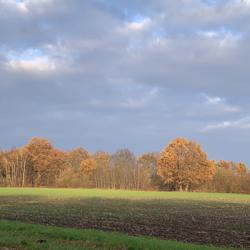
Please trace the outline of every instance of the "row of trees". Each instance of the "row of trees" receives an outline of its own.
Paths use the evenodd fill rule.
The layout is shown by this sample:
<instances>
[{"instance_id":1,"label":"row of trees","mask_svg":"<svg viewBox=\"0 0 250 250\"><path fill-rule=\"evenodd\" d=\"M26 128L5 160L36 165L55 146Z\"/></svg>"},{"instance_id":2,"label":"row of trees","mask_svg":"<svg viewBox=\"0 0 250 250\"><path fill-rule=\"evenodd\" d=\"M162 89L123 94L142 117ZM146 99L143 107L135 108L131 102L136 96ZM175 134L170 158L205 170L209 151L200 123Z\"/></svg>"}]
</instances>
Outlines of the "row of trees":
<instances>
[{"instance_id":1,"label":"row of trees","mask_svg":"<svg viewBox=\"0 0 250 250\"><path fill-rule=\"evenodd\" d=\"M56 149L48 140L41 138L32 138L25 147L0 152L0 186L22 187L29 186L36 187L40 186L71 187L85 187L96 188L119 189L148 190L156 189L169 190L202 190L222 192L237 192L246 193L250 192L250 175L247 166L242 163L237 163L221 161L215 162L208 159L206 154L197 143L182 138L178 138L170 143L161 153L146 153L137 158L132 152L127 149L122 149L111 155L106 152L101 151L97 152L93 155L81 147L68 152Z\"/></svg>"},{"instance_id":2,"label":"row of trees","mask_svg":"<svg viewBox=\"0 0 250 250\"><path fill-rule=\"evenodd\" d=\"M36 187L39 186L79 187L109 188L116 189L149 189L153 187L153 180L156 175L157 155L152 153L146 154L136 159L133 153L126 149L119 150L115 154L111 155L105 152L100 151L92 155L83 148L79 148L66 152L54 148L48 140L40 138L34 138L29 141L27 145L21 148L0 152L0 185L5 186L17 187L32 186Z\"/></svg>"}]
</instances>

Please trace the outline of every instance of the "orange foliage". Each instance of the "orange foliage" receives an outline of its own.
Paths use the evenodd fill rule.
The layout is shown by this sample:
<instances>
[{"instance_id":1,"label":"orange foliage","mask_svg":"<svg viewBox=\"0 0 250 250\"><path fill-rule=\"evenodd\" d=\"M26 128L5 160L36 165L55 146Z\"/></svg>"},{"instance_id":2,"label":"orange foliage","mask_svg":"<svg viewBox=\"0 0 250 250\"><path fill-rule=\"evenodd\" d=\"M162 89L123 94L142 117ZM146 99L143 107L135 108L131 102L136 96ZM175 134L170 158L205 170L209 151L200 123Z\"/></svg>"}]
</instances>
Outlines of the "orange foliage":
<instances>
[{"instance_id":1,"label":"orange foliage","mask_svg":"<svg viewBox=\"0 0 250 250\"><path fill-rule=\"evenodd\" d=\"M191 142L183 138L177 138L168 145L166 149L162 152L158 161L158 165L157 172L163 179L165 183L169 184L175 189L183 190L182 189L188 190L195 186L199 185L213 178L215 171L215 166L212 161L209 161L206 154L197 143L191 141Z\"/></svg>"},{"instance_id":2,"label":"orange foliage","mask_svg":"<svg viewBox=\"0 0 250 250\"><path fill-rule=\"evenodd\" d=\"M86 159L81 162L81 168L80 170L83 176L90 176L95 171L96 167L96 160L94 158L90 157Z\"/></svg>"},{"instance_id":3,"label":"orange foliage","mask_svg":"<svg viewBox=\"0 0 250 250\"><path fill-rule=\"evenodd\" d=\"M49 183L55 183L55 180L58 176L61 170L65 167L66 163L66 153L65 153L54 148L51 143L47 140L42 138L32 138L29 142L25 148L26 149L30 159L29 163L30 165L30 176L32 185L49 185Z\"/></svg>"}]
</instances>

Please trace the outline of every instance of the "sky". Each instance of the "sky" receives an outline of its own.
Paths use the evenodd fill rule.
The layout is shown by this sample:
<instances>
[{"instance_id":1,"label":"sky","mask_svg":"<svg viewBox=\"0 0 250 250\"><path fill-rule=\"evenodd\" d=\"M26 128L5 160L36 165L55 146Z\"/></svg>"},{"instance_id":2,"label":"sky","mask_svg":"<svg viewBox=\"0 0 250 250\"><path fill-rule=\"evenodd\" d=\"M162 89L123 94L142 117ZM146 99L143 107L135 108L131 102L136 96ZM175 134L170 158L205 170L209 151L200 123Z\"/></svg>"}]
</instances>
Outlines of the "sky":
<instances>
[{"instance_id":1,"label":"sky","mask_svg":"<svg viewBox=\"0 0 250 250\"><path fill-rule=\"evenodd\" d=\"M144 152L159 152L174 138L183 137L197 141L208 154L211 159L221 159L247 162L250 166L250 67L250 0L93 0L0 0L0 145L2 149L23 146L33 136L47 138L57 147L67 150L81 146L91 151L104 150L112 153L121 148L129 148L138 155Z\"/></svg>"}]
</instances>

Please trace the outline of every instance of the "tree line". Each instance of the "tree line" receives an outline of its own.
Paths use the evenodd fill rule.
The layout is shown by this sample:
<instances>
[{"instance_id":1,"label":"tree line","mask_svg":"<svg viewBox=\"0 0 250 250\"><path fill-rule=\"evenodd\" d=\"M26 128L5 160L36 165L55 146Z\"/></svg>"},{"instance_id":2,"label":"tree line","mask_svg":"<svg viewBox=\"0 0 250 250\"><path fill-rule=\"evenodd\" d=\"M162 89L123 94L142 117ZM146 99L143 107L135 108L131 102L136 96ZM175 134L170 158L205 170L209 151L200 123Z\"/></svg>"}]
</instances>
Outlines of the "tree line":
<instances>
[{"instance_id":1,"label":"tree line","mask_svg":"<svg viewBox=\"0 0 250 250\"><path fill-rule=\"evenodd\" d=\"M240 193L250 193L250 173L246 164L223 161L213 161L208 159L207 155L197 143L183 138L178 138L169 143L165 149L159 153L145 153L137 158L129 149L122 149L113 154L108 153L103 151L99 151L93 154L82 148L77 148L70 151L63 151L56 148L46 139L39 138L33 138L23 147L0 151L0 186L17 187L59 187L121 189L139 190L202 191Z\"/></svg>"}]
</instances>

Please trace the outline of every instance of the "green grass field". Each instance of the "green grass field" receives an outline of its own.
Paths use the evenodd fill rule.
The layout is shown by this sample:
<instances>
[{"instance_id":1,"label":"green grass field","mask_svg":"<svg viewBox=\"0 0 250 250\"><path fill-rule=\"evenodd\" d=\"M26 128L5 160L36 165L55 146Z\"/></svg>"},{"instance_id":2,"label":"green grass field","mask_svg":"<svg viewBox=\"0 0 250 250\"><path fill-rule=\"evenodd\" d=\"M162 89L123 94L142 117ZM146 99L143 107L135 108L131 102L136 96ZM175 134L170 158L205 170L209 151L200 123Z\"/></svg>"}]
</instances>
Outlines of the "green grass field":
<instances>
[{"instance_id":1,"label":"green grass field","mask_svg":"<svg viewBox=\"0 0 250 250\"><path fill-rule=\"evenodd\" d=\"M198 245L178 243L179 242L162 240L146 237L133 237L118 233L110 233L98 231L52 227L28 224L17 222L13 222L2 220L0 220L0 247L5 247L5 249L21 249L38 250L42 249L61 250L82 249L80 250L89 249L94 249L109 250L113 249L126 250L168 250L166 249L175 250L180 250L184 249L191 250L205 250L222 249L224 248L208 247Z\"/></svg>"},{"instance_id":2,"label":"green grass field","mask_svg":"<svg viewBox=\"0 0 250 250\"><path fill-rule=\"evenodd\" d=\"M250 249L250 195L199 193L157 192L143 192L85 189L77 189L7 188L0 188L0 236L0 248L11 249L143 249L216 249L215 247L209 248L205 246L234 247L245 249ZM40 225L21 224L13 221L18 221ZM192 245L180 244L174 241L196 244ZM46 240L42 243L38 243L39 239ZM153 238L140 238L142 237L155 237ZM91 229L92 231L81 229ZM120 232L115 234L110 232Z\"/></svg>"},{"instance_id":3,"label":"green grass field","mask_svg":"<svg viewBox=\"0 0 250 250\"><path fill-rule=\"evenodd\" d=\"M177 199L214 201L226 201L236 203L240 202L245 202L250 203L250 195L240 194L230 194L210 193L188 192L170 192L148 191L138 191L116 190L110 190L88 189L81 189L59 188L0 188L0 196L38 196L56 198L64 199L69 198L106 198L129 199L139 200L146 199L151 199L155 200L164 199Z\"/></svg>"}]
</instances>

